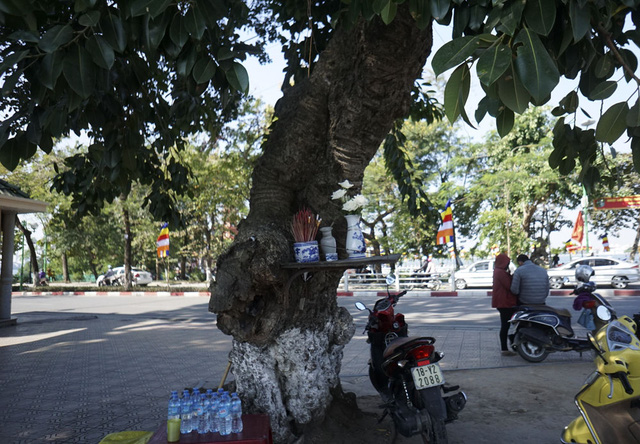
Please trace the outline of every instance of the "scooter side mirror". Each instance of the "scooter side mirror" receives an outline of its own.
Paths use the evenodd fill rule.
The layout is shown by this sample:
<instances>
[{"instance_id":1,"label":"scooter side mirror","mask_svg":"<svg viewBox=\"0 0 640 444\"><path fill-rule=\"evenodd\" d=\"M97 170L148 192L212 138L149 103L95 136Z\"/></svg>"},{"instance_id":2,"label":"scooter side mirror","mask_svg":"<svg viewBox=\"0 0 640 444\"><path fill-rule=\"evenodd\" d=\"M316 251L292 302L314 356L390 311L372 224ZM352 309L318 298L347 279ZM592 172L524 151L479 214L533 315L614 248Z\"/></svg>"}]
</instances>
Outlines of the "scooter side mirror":
<instances>
[{"instance_id":1,"label":"scooter side mirror","mask_svg":"<svg viewBox=\"0 0 640 444\"><path fill-rule=\"evenodd\" d=\"M366 306L361 302L359 302L359 301L355 303L355 307L359 310L362 311L366 310Z\"/></svg>"},{"instance_id":2,"label":"scooter side mirror","mask_svg":"<svg viewBox=\"0 0 640 444\"><path fill-rule=\"evenodd\" d=\"M610 321L612 317L611 312L606 306L600 305L596 310L596 314L600 320L607 322Z\"/></svg>"},{"instance_id":3,"label":"scooter side mirror","mask_svg":"<svg viewBox=\"0 0 640 444\"><path fill-rule=\"evenodd\" d=\"M599 344L594 336L591 332L587 332L587 335L588 339L595 350L598 356L603 360L605 364L609 364L608 363L605 357L602 349L601 349Z\"/></svg>"}]
</instances>

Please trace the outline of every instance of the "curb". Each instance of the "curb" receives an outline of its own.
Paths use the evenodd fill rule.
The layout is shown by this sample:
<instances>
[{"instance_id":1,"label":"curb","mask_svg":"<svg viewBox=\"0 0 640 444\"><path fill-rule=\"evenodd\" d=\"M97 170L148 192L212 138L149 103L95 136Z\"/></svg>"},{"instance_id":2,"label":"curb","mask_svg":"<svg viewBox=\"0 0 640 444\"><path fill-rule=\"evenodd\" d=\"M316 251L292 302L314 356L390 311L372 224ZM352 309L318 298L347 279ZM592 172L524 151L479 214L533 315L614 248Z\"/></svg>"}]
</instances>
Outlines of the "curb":
<instances>
[{"instance_id":1,"label":"curb","mask_svg":"<svg viewBox=\"0 0 640 444\"><path fill-rule=\"evenodd\" d=\"M11 294L14 296L53 296L58 295L71 296L148 296L159 297L157 296L172 297L176 296L179 297L210 297L210 292L169 292L165 291L151 292L129 291L131 292L119 291L88 291L84 292L80 291L71 291L67 292L61 291L52 292L40 291L18 291Z\"/></svg>"}]
</instances>

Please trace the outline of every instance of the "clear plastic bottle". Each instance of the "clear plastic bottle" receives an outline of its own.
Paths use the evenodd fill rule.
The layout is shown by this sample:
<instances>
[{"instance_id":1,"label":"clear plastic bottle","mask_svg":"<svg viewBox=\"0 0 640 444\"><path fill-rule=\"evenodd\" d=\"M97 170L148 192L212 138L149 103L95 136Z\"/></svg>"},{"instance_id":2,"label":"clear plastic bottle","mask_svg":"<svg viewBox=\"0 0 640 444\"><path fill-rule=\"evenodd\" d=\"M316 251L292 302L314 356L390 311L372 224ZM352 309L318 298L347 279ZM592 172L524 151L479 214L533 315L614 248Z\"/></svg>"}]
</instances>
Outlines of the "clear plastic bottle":
<instances>
[{"instance_id":1,"label":"clear plastic bottle","mask_svg":"<svg viewBox=\"0 0 640 444\"><path fill-rule=\"evenodd\" d=\"M235 391L231 396L230 408L231 424L231 433L238 433L242 432L243 428L242 415L242 404L241 400Z\"/></svg>"},{"instance_id":2,"label":"clear plastic bottle","mask_svg":"<svg viewBox=\"0 0 640 444\"><path fill-rule=\"evenodd\" d=\"M198 432L199 421L200 397L200 393L198 389L193 389L191 396L192 404L192 408L191 427L193 432Z\"/></svg>"},{"instance_id":3,"label":"clear plastic bottle","mask_svg":"<svg viewBox=\"0 0 640 444\"><path fill-rule=\"evenodd\" d=\"M209 426L212 432L216 433L219 431L217 422L217 417L219 402L219 398L218 393L214 392L211 397L210 402Z\"/></svg>"},{"instance_id":4,"label":"clear plastic bottle","mask_svg":"<svg viewBox=\"0 0 640 444\"><path fill-rule=\"evenodd\" d=\"M183 395L181 401L181 425L180 430L181 434L187 434L191 432L192 402L189 394L189 390L184 390Z\"/></svg>"},{"instance_id":5,"label":"clear plastic bottle","mask_svg":"<svg viewBox=\"0 0 640 444\"><path fill-rule=\"evenodd\" d=\"M198 412L198 417L199 421L198 426L198 433L203 434L211 432L209 425L210 407L210 401L208 397L207 399L206 393L201 393L200 398Z\"/></svg>"},{"instance_id":6,"label":"clear plastic bottle","mask_svg":"<svg viewBox=\"0 0 640 444\"><path fill-rule=\"evenodd\" d=\"M218 426L220 435L229 435L231 432L231 427L230 404L231 399L229 396L228 392L224 391L220 400L218 410Z\"/></svg>"},{"instance_id":7,"label":"clear plastic bottle","mask_svg":"<svg viewBox=\"0 0 640 444\"><path fill-rule=\"evenodd\" d=\"M174 419L180 419L180 412L181 414L180 408L181 404L178 395L178 391L171 391L171 395L168 404L168 413L167 420Z\"/></svg>"}]
</instances>

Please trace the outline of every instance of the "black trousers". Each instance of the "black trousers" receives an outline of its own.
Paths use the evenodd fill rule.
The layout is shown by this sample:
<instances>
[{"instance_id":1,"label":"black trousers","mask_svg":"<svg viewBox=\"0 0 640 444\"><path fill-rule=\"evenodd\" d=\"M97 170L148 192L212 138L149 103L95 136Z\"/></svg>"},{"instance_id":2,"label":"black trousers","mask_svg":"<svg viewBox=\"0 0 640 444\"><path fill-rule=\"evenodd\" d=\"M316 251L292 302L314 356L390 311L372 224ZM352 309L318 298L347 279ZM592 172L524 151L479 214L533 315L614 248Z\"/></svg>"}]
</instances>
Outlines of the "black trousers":
<instances>
[{"instance_id":1,"label":"black trousers","mask_svg":"<svg viewBox=\"0 0 640 444\"><path fill-rule=\"evenodd\" d=\"M507 339L509 327L509 321L512 316L516 311L516 307L512 307L508 308L497 308L500 314L501 326L499 336L500 337L501 349L503 351L509 350L507 342Z\"/></svg>"}]
</instances>

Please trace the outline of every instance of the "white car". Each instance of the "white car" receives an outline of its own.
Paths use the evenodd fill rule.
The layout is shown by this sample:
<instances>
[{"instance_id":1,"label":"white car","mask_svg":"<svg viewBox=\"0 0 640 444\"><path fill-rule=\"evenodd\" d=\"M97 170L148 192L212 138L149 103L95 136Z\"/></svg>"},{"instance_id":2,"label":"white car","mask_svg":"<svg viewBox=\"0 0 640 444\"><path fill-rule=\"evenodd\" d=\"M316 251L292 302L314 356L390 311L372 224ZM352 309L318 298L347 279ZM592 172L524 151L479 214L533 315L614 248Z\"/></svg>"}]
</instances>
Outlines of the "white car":
<instances>
[{"instance_id":1,"label":"white car","mask_svg":"<svg viewBox=\"0 0 640 444\"><path fill-rule=\"evenodd\" d=\"M115 267L104 275L100 275L95 282L98 286L113 285L122 285L124 282L124 265L119 267ZM152 274L147 271L136 268L131 268L131 273L132 285L146 285L153 281Z\"/></svg>"},{"instance_id":2,"label":"white car","mask_svg":"<svg viewBox=\"0 0 640 444\"><path fill-rule=\"evenodd\" d=\"M638 265L632 263L605 257L587 257L574 260L566 264L548 270L549 279L551 288L558 289L565 285L572 286L576 285L575 272L576 267L580 265L588 265L594 269L594 275L589 279L599 285L609 285L621 289L627 287L628 283L640 281L640 269Z\"/></svg>"},{"instance_id":3,"label":"white car","mask_svg":"<svg viewBox=\"0 0 640 444\"><path fill-rule=\"evenodd\" d=\"M493 283L494 259L478 261L467 267L455 272L455 287L459 290L469 287L492 287ZM512 273L516 268L511 261L509 267Z\"/></svg>"}]
</instances>

